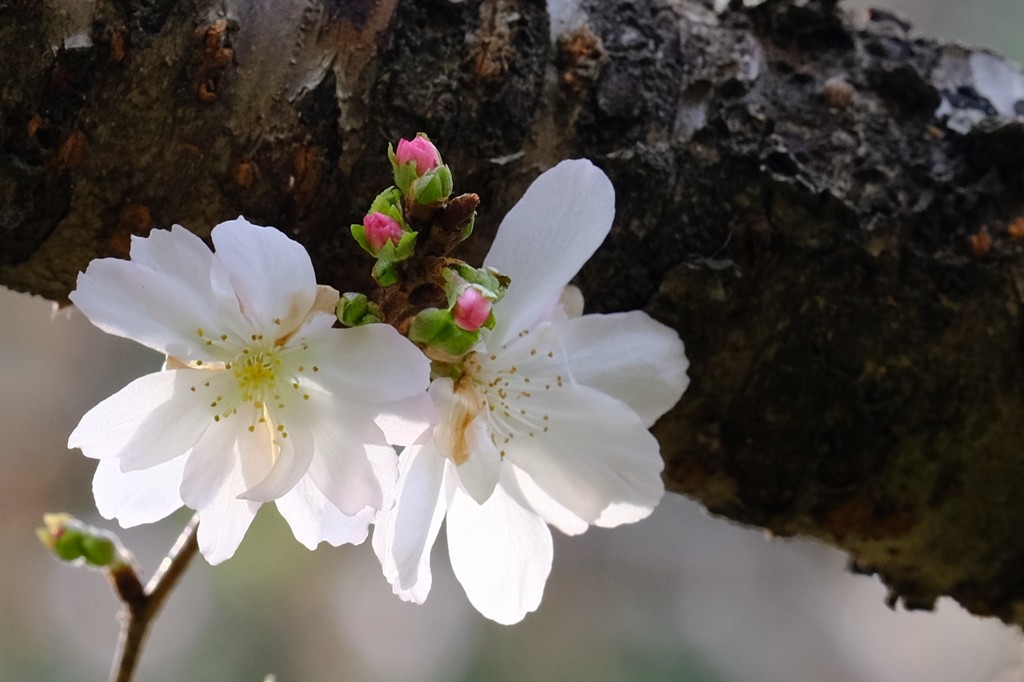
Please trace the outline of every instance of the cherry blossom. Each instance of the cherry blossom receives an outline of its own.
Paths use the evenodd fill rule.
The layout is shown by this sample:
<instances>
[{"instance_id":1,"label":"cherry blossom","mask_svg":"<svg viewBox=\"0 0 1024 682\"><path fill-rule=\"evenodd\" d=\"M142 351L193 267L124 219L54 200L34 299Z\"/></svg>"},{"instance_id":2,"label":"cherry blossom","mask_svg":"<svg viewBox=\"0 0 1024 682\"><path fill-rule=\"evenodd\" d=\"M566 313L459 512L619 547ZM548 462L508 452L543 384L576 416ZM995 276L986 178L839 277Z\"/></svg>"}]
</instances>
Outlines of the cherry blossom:
<instances>
[{"instance_id":1,"label":"cherry blossom","mask_svg":"<svg viewBox=\"0 0 1024 682\"><path fill-rule=\"evenodd\" d=\"M394 592L407 601L423 602L431 587L430 552L444 521L452 567L474 608L501 624L517 622L539 605L552 562L551 525L572 536L592 526L611 527L648 517L663 495L659 445L647 429L679 400L687 384L687 360L678 334L642 312L579 316L579 291L566 286L608 235L614 215L614 191L606 175L586 160L565 161L540 176L503 221L484 264L512 277L505 297L493 306L496 323L477 348L454 366L436 367L429 393L439 416L401 456L395 507L379 512L372 543Z\"/></svg>"},{"instance_id":2,"label":"cherry blossom","mask_svg":"<svg viewBox=\"0 0 1024 682\"><path fill-rule=\"evenodd\" d=\"M70 437L68 445L99 461L92 487L99 512L127 527L159 520L184 505L199 511L199 548L211 564L232 557L261 504L274 501L299 541L313 549L321 540L333 544L362 542L375 512L392 505L397 465L395 453L373 420L388 412L392 404L424 392L430 367L417 349L390 326L375 324L349 329L334 328L338 291L316 284L313 268L304 248L274 228L254 226L241 217L215 226L211 236L215 252L183 227L153 231L148 238L133 238L130 261L109 258L93 261L80 277L70 299L97 327L147 346L167 356L163 370L141 377L88 411Z\"/></svg>"}]
</instances>

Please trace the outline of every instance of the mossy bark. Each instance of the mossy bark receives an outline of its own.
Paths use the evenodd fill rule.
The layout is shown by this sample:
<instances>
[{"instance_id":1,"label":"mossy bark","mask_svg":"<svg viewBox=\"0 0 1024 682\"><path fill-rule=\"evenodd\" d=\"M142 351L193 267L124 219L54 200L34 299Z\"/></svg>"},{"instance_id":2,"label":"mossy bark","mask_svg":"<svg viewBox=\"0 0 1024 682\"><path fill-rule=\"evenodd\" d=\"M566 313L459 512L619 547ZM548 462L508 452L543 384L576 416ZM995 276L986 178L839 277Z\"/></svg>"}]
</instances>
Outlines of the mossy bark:
<instances>
[{"instance_id":1,"label":"mossy bark","mask_svg":"<svg viewBox=\"0 0 1024 682\"><path fill-rule=\"evenodd\" d=\"M346 232L388 180L386 142L426 130L456 172L456 192L477 192L483 201L470 260L479 259L501 216L539 172L564 157L587 156L604 168L618 189L613 234L578 278L592 312L642 308L678 330L688 346L692 383L681 403L658 423L669 489L695 497L717 514L783 535L806 534L850 551L855 568L878 573L911 608L950 594L972 611L1024 624L1024 358L1021 351L1024 286L1024 75L995 55L910 37L903 21L879 12L857 29L831 0L775 1L717 12L699 0L552 1L553 21L543 0L279 0L271 10L243 0L0 0L0 284L62 302L90 258L128 255L129 237L178 222L205 236L216 222L239 215L287 230L311 250L321 280L344 290L367 287L367 262Z\"/></svg>"}]
</instances>

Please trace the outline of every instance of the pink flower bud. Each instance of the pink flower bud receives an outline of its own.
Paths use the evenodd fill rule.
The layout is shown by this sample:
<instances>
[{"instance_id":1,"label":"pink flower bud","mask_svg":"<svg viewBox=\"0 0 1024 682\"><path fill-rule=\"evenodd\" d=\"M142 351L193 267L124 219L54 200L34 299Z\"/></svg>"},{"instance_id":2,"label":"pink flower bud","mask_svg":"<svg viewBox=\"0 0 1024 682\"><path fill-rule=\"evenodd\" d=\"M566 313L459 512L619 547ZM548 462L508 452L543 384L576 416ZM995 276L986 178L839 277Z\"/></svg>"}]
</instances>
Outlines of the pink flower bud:
<instances>
[{"instance_id":1,"label":"pink flower bud","mask_svg":"<svg viewBox=\"0 0 1024 682\"><path fill-rule=\"evenodd\" d=\"M422 175L429 171L441 165L440 155L436 147L424 136L419 135L412 140L400 139L395 152L396 160L399 165L403 165L411 161L415 161L418 175Z\"/></svg>"},{"instance_id":2,"label":"pink flower bud","mask_svg":"<svg viewBox=\"0 0 1024 682\"><path fill-rule=\"evenodd\" d=\"M395 219L381 212L376 212L366 216L363 223L368 243L375 252L381 248L389 241L397 244L400 240L403 233L400 225Z\"/></svg>"},{"instance_id":3,"label":"pink flower bud","mask_svg":"<svg viewBox=\"0 0 1024 682\"><path fill-rule=\"evenodd\" d=\"M467 287L459 296L453 308L454 321L457 326L466 331L477 331L487 320L490 314L492 305L491 300L485 296L480 290L474 287Z\"/></svg>"}]
</instances>

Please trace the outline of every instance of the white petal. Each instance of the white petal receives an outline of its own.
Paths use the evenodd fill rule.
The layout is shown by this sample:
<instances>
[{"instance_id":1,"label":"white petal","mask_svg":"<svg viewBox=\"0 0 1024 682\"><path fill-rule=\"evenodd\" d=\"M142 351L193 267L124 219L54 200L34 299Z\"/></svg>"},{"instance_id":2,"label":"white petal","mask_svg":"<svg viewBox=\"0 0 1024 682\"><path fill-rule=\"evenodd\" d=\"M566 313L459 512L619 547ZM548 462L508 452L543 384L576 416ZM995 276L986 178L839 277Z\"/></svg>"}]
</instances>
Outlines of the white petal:
<instances>
[{"instance_id":1,"label":"white petal","mask_svg":"<svg viewBox=\"0 0 1024 682\"><path fill-rule=\"evenodd\" d=\"M233 556L258 510L260 503L252 501L238 499L237 495L241 490L238 485L239 480L230 481L215 502L199 511L200 521L197 536L200 551L211 565L216 565Z\"/></svg>"},{"instance_id":2,"label":"white petal","mask_svg":"<svg viewBox=\"0 0 1024 682\"><path fill-rule=\"evenodd\" d=\"M213 416L206 394L191 388L220 373L188 369L158 372L141 377L89 410L69 437L68 447L80 447L86 456L96 458L119 457L124 470L139 469L156 465L183 454L193 446L212 422Z\"/></svg>"},{"instance_id":3,"label":"white petal","mask_svg":"<svg viewBox=\"0 0 1024 682\"><path fill-rule=\"evenodd\" d=\"M381 562L384 575L393 588L394 593L404 600L423 603L431 588L430 554L447 509L445 487L445 470L447 461L431 444L411 446L404 451L399 460L399 475L395 505L380 512L375 522L373 548Z\"/></svg>"},{"instance_id":4,"label":"white petal","mask_svg":"<svg viewBox=\"0 0 1024 682\"><path fill-rule=\"evenodd\" d=\"M447 520L447 536L452 568L473 606L483 615L502 624L516 623L539 605L552 562L552 539L547 525L523 500L507 467L503 467L506 471L491 497L482 506L460 491L455 492L449 506Z\"/></svg>"},{"instance_id":5,"label":"white petal","mask_svg":"<svg viewBox=\"0 0 1024 682\"><path fill-rule=\"evenodd\" d=\"M688 385L687 369L688 363L682 341L674 330L656 321L644 312L634 311L607 315L587 315L570 320L566 326L565 345L572 375L577 382L597 389L629 405L648 427L677 403Z\"/></svg>"},{"instance_id":6,"label":"white petal","mask_svg":"<svg viewBox=\"0 0 1024 682\"><path fill-rule=\"evenodd\" d=\"M318 365L318 371L310 377L331 393L365 403L383 403L403 400L425 392L429 384L430 362L419 349L390 325L382 324L372 324L359 327L327 330L310 341L310 350L325 361Z\"/></svg>"},{"instance_id":7,"label":"white petal","mask_svg":"<svg viewBox=\"0 0 1024 682\"><path fill-rule=\"evenodd\" d=\"M312 265L305 248L275 228L256 226L240 217L215 226L211 234L216 254L216 261L226 275L242 307L243 313L256 328L263 329L278 328L286 332L296 328L309 314L317 295L317 286Z\"/></svg>"},{"instance_id":8,"label":"white petal","mask_svg":"<svg viewBox=\"0 0 1024 682\"><path fill-rule=\"evenodd\" d=\"M367 507L353 516L345 515L321 493L308 477L301 480L286 494L276 500L276 506L291 528L297 540L309 549L314 550L320 542L326 542L334 546L345 544L358 544L364 541L368 534L368 528L374 517L375 511Z\"/></svg>"},{"instance_id":9,"label":"white petal","mask_svg":"<svg viewBox=\"0 0 1024 682\"><path fill-rule=\"evenodd\" d=\"M133 263L158 271L175 274L185 283L203 284L208 280L213 254L209 247L198 237L180 225L175 225L169 230L157 229L150 232L147 237L132 236L130 255Z\"/></svg>"},{"instance_id":10,"label":"white petal","mask_svg":"<svg viewBox=\"0 0 1024 682\"><path fill-rule=\"evenodd\" d=\"M163 519L183 505L179 492L186 457L182 456L144 470L127 472L122 472L116 459L106 459L100 461L93 479L93 492L99 514L108 519L117 519L122 527L127 528Z\"/></svg>"},{"instance_id":11,"label":"white petal","mask_svg":"<svg viewBox=\"0 0 1024 682\"><path fill-rule=\"evenodd\" d=\"M626 524L634 523L646 518L652 513L653 507L641 504L619 503L613 503L603 510L598 518L594 523L595 526L607 528L611 528Z\"/></svg>"},{"instance_id":12,"label":"white petal","mask_svg":"<svg viewBox=\"0 0 1024 682\"><path fill-rule=\"evenodd\" d=\"M206 431L187 457L180 491L182 499L191 508L201 510L215 503L222 496L228 494L229 482L233 482L234 497L242 493L266 474L272 463L272 443L269 429L262 428L251 434L246 432L238 414L218 423ZM258 465L259 475L251 475L247 483L243 470L245 465L251 473L254 466L251 460L264 460ZM239 443L239 437L249 439ZM243 423L250 423L248 419Z\"/></svg>"},{"instance_id":13,"label":"white petal","mask_svg":"<svg viewBox=\"0 0 1024 682\"><path fill-rule=\"evenodd\" d=\"M584 299L582 293L579 288L571 284L565 287L560 295L558 303L567 318L576 318L582 316L584 309Z\"/></svg>"},{"instance_id":14,"label":"white petal","mask_svg":"<svg viewBox=\"0 0 1024 682\"><path fill-rule=\"evenodd\" d=\"M503 220L483 265L496 268L513 279L505 297L493 308L497 323L491 337L498 345L504 344L517 333L534 325L545 310L557 300L564 287L598 248L609 232L614 216L614 189L603 172L587 160L568 160L560 163L537 178Z\"/></svg>"},{"instance_id":15,"label":"white petal","mask_svg":"<svg viewBox=\"0 0 1024 682\"><path fill-rule=\"evenodd\" d=\"M531 508L539 514L547 523L556 527L563 533L570 536L582 534L589 528L588 522L578 516L555 500L536 484L527 473L510 462L505 463L513 472L525 499Z\"/></svg>"},{"instance_id":16,"label":"white petal","mask_svg":"<svg viewBox=\"0 0 1024 682\"><path fill-rule=\"evenodd\" d=\"M236 332L243 322L237 314L233 318L218 306L218 301L210 287L210 273L201 279L186 279L191 269L186 268L179 272L157 271L130 261L108 258L93 261L78 278L76 290L69 297L94 324L105 332L130 339L165 354L184 359L208 359L212 356L197 332L200 328L218 333Z\"/></svg>"},{"instance_id":17,"label":"white petal","mask_svg":"<svg viewBox=\"0 0 1024 682\"><path fill-rule=\"evenodd\" d=\"M285 395L282 409L277 409L271 412L272 437L276 448L277 456L271 468L261 480L241 494L241 498L263 502L268 502L277 499L292 489L309 470L314 453L314 437L311 427L304 414L302 400L289 400L290 394ZM327 425L317 422L317 428Z\"/></svg>"},{"instance_id":18,"label":"white petal","mask_svg":"<svg viewBox=\"0 0 1024 682\"><path fill-rule=\"evenodd\" d=\"M318 313L325 314L334 318L337 304L340 298L340 294L338 290L331 286L317 284L314 302L311 309L311 315ZM337 321L336 316L334 321Z\"/></svg>"},{"instance_id":19,"label":"white petal","mask_svg":"<svg viewBox=\"0 0 1024 682\"><path fill-rule=\"evenodd\" d=\"M365 507L380 509L384 504L383 485L392 486L396 477L397 463L393 448L385 445L383 436L372 420L372 416L361 405L346 401L335 401L321 404L324 398L314 394L309 406L316 424L314 435L314 455L309 467L309 475L321 492L345 514L353 515ZM384 470L381 463L385 458L391 465ZM334 410L324 409L325 404Z\"/></svg>"},{"instance_id":20,"label":"white petal","mask_svg":"<svg viewBox=\"0 0 1024 682\"><path fill-rule=\"evenodd\" d=\"M399 446L408 446L417 441L439 418L433 402L425 391L404 400L391 402L381 405L374 421L383 432L388 443Z\"/></svg>"},{"instance_id":21,"label":"white petal","mask_svg":"<svg viewBox=\"0 0 1024 682\"><path fill-rule=\"evenodd\" d=\"M604 509L614 504L627 504L652 510L664 493L660 475L663 465L657 442L634 412L625 404L589 387L567 383L562 387L535 391L527 402L519 403L529 407L526 419L537 421L531 428L532 437L520 430L505 444L502 439L509 433L495 433L507 454L506 459L522 469L552 498L582 519L592 523L596 522ZM493 428L506 429L515 423L502 424L495 420ZM542 421L540 415L547 415L549 419Z\"/></svg>"},{"instance_id":22,"label":"white petal","mask_svg":"<svg viewBox=\"0 0 1024 682\"><path fill-rule=\"evenodd\" d=\"M486 418L479 417L469 425L469 440L470 446L468 459L456 466L459 480L465 490L477 503L482 504L488 499L498 484L501 468L501 458L497 449L490 439L490 433Z\"/></svg>"},{"instance_id":23,"label":"white petal","mask_svg":"<svg viewBox=\"0 0 1024 682\"><path fill-rule=\"evenodd\" d=\"M241 453L234 426L223 421L214 428L209 429L187 458L180 492L185 504L198 511L200 518L198 540L200 550L209 563L218 564L233 555L260 506L259 502L239 499L239 495L252 485L254 477L247 460L253 459L251 452Z\"/></svg>"},{"instance_id":24,"label":"white petal","mask_svg":"<svg viewBox=\"0 0 1024 682\"><path fill-rule=\"evenodd\" d=\"M438 423L433 432L433 442L439 451L455 464L458 478L469 494L479 503L485 502L498 482L501 458L491 439L486 416L477 414L485 408L481 396L471 388L456 391L454 382L448 378L441 378L432 382L429 393L439 415Z\"/></svg>"}]
</instances>

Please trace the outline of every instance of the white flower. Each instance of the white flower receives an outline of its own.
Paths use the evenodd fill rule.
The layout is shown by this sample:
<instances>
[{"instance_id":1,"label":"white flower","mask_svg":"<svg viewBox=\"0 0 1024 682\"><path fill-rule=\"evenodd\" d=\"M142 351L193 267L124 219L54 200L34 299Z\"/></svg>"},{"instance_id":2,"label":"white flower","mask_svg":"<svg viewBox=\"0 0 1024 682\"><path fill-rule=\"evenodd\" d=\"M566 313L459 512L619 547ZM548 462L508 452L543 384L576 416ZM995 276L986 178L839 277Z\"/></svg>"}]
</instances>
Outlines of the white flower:
<instances>
[{"instance_id":1,"label":"white flower","mask_svg":"<svg viewBox=\"0 0 1024 682\"><path fill-rule=\"evenodd\" d=\"M430 369L418 349L386 324L333 330L337 290L317 286L311 262L303 247L273 228L255 226L240 218L218 225L212 232L215 254L200 239L180 226L132 240L131 260L105 259L94 261L80 277L71 299L99 329L143 344L168 356L164 370L142 377L90 410L70 436L69 445L100 461L92 484L99 513L128 527L158 520L185 504L199 512L199 548L211 564L232 556L262 502L274 501L302 544L362 542L375 511L391 505L397 466L396 455L373 420L393 402L423 393Z\"/></svg>"},{"instance_id":2,"label":"white flower","mask_svg":"<svg viewBox=\"0 0 1024 682\"><path fill-rule=\"evenodd\" d=\"M507 294L494 308L497 324L481 346L464 360L461 377L436 379L429 389L440 417L433 428L401 455L396 507L379 513L372 543L394 592L408 601L423 602L432 584L428 555L445 518L451 564L471 603L482 614L501 623L514 623L538 607L553 558L549 523L570 536L593 526L612 527L648 516L663 495L659 446L647 429L679 400L687 384L687 361L678 334L641 312L569 317L582 307L576 288L565 286L606 237L614 215L614 192L607 176L587 161L566 161L540 176L504 220L485 263L513 278Z\"/></svg>"}]
</instances>

